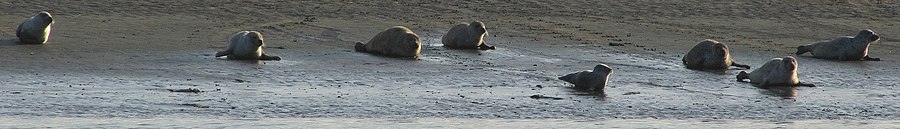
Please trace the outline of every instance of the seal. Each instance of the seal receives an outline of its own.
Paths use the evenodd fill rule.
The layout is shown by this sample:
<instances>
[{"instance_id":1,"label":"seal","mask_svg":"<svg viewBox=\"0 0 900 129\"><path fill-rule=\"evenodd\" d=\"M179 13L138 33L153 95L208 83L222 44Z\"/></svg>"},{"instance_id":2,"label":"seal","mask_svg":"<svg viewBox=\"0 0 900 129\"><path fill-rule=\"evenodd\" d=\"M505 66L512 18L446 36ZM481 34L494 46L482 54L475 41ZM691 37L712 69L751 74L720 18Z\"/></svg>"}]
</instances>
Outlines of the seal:
<instances>
[{"instance_id":1,"label":"seal","mask_svg":"<svg viewBox=\"0 0 900 129\"><path fill-rule=\"evenodd\" d=\"M787 56L780 58L774 58L766 63L762 66L756 69L749 73L742 71L736 76L738 82L744 82L744 79L750 79L750 83L757 84L757 86L765 88L775 86L802 86L815 87L814 84L801 83L798 78L797 75L798 64L795 58L791 56Z\"/></svg>"},{"instance_id":2,"label":"seal","mask_svg":"<svg viewBox=\"0 0 900 129\"><path fill-rule=\"evenodd\" d=\"M474 21L470 23L462 23L455 26L450 29L442 38L442 43L444 47L456 49L477 49L482 50L495 49L495 46L489 46L484 43L484 37L487 33L486 29L483 23L479 21Z\"/></svg>"},{"instance_id":3,"label":"seal","mask_svg":"<svg viewBox=\"0 0 900 129\"><path fill-rule=\"evenodd\" d=\"M576 89L586 90L596 92L603 93L609 77L613 72L611 68L605 64L599 64L594 67L593 71L583 71L569 74L558 78L558 79L574 84Z\"/></svg>"},{"instance_id":4,"label":"seal","mask_svg":"<svg viewBox=\"0 0 900 129\"><path fill-rule=\"evenodd\" d=\"M812 54L812 57L816 58L833 60L848 61L857 61L861 60L872 61L880 61L880 58L876 58L870 57L867 53L869 45L879 40L880 36L873 31L868 29L859 31L856 36L844 36L829 40L821 41L812 44L802 45L797 48L796 55L801 55L808 52Z\"/></svg>"},{"instance_id":5,"label":"seal","mask_svg":"<svg viewBox=\"0 0 900 129\"><path fill-rule=\"evenodd\" d=\"M261 33L256 31L240 31L233 35L225 51L220 51L215 54L215 57L227 56L227 59L238 60L281 60L281 58L277 56L272 56L266 55L263 49L265 44Z\"/></svg>"},{"instance_id":6,"label":"seal","mask_svg":"<svg viewBox=\"0 0 900 129\"><path fill-rule=\"evenodd\" d=\"M750 69L750 66L734 62L732 57L730 55L729 48L724 44L714 40L707 39L697 44L684 56L682 60L684 65L689 69L705 69L722 70L727 69L732 66Z\"/></svg>"},{"instance_id":7,"label":"seal","mask_svg":"<svg viewBox=\"0 0 900 129\"><path fill-rule=\"evenodd\" d=\"M411 57L415 58L418 57L421 50L421 40L419 36L415 33L406 27L402 26L394 26L375 35L371 40L364 44L361 42L357 42L355 46L355 51L370 53L380 55L395 57Z\"/></svg>"},{"instance_id":8,"label":"seal","mask_svg":"<svg viewBox=\"0 0 900 129\"><path fill-rule=\"evenodd\" d=\"M46 12L47 11L43 11L27 19L18 26L16 30L16 35L18 38L20 43L29 44L42 44L46 43L49 38L51 27L54 21L50 13Z\"/></svg>"}]
</instances>

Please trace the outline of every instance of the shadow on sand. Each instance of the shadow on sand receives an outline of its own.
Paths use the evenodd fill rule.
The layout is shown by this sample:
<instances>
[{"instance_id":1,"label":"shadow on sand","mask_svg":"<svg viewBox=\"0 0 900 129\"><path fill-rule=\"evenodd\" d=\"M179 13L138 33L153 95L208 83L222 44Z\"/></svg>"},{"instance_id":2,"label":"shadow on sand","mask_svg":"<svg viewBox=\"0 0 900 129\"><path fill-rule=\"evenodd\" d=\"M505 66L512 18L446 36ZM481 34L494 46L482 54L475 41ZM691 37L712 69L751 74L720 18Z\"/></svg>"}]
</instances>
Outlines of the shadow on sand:
<instances>
[{"instance_id":1,"label":"shadow on sand","mask_svg":"<svg viewBox=\"0 0 900 129\"><path fill-rule=\"evenodd\" d=\"M787 99L792 99L798 95L798 91L799 91L796 87L790 86L773 86L775 87L761 88L766 90L761 90L762 93L774 96L781 97Z\"/></svg>"},{"instance_id":2,"label":"shadow on sand","mask_svg":"<svg viewBox=\"0 0 900 129\"><path fill-rule=\"evenodd\" d=\"M20 44L18 40L19 39L4 39L0 40L0 46L5 46L22 45L26 45L24 44Z\"/></svg>"},{"instance_id":3,"label":"shadow on sand","mask_svg":"<svg viewBox=\"0 0 900 129\"><path fill-rule=\"evenodd\" d=\"M366 52L356 51L354 51L352 52L361 53L375 57L376 57L389 60L401 60L414 61L423 60L420 58L422 58L425 56L420 53L417 57L407 57L391 56L378 54Z\"/></svg>"},{"instance_id":4,"label":"shadow on sand","mask_svg":"<svg viewBox=\"0 0 900 129\"><path fill-rule=\"evenodd\" d=\"M591 91L584 89L580 89L572 87L567 87L568 90L565 90L572 93L572 95L581 96L588 96L596 98L598 100L602 101L606 101L607 99L606 93L602 91ZM559 100L563 100L564 98L553 96L548 96L539 94L535 94L535 95L528 96L529 98L534 99L540 99Z\"/></svg>"},{"instance_id":5,"label":"shadow on sand","mask_svg":"<svg viewBox=\"0 0 900 129\"><path fill-rule=\"evenodd\" d=\"M753 84L749 82L738 82L740 83L744 83L752 85L754 87L761 89L763 89L759 91L763 94L770 95L783 98L786 99L792 99L798 95L798 91L799 91L796 86L775 86L761 87L755 84Z\"/></svg>"},{"instance_id":6,"label":"shadow on sand","mask_svg":"<svg viewBox=\"0 0 900 129\"><path fill-rule=\"evenodd\" d=\"M689 69L685 67L685 69L697 71L701 71L705 72L712 73L720 75L733 75L728 71L745 71L750 72L751 70L752 69L737 68L733 67L726 69Z\"/></svg>"},{"instance_id":7,"label":"shadow on sand","mask_svg":"<svg viewBox=\"0 0 900 129\"><path fill-rule=\"evenodd\" d=\"M265 62L260 60L234 60L225 58L228 56L224 56L222 57L216 57L216 59L221 60L228 61L239 62L243 64L251 65L255 66L257 65L261 65L265 64Z\"/></svg>"},{"instance_id":8,"label":"shadow on sand","mask_svg":"<svg viewBox=\"0 0 900 129\"><path fill-rule=\"evenodd\" d=\"M589 96L597 98L597 99L602 101L606 101L608 98L607 94L603 90L597 91L592 91L588 89L577 88L573 87L568 87L566 88L570 90L566 90L570 92L574 95L581 96Z\"/></svg>"},{"instance_id":9,"label":"shadow on sand","mask_svg":"<svg viewBox=\"0 0 900 129\"><path fill-rule=\"evenodd\" d=\"M447 48L445 49L453 51L464 52L470 54L481 54L483 50L484 51L486 50L467 49L459 49Z\"/></svg>"}]
</instances>

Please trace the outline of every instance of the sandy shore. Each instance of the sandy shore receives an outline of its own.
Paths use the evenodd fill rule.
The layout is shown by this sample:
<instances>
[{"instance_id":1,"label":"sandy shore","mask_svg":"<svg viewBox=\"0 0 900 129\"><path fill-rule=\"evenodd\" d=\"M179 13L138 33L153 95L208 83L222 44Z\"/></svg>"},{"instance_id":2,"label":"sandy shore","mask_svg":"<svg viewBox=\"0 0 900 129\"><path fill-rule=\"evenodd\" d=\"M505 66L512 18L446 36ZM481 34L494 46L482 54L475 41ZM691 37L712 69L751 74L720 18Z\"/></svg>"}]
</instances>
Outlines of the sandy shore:
<instances>
[{"instance_id":1,"label":"sandy shore","mask_svg":"<svg viewBox=\"0 0 900 129\"><path fill-rule=\"evenodd\" d=\"M176 118L180 117L373 118L478 118L635 119L715 119L786 120L809 119L900 119L898 86L900 27L900 5L875 1L830 2L818 1L662 1L650 0L628 1L548 1L532 0L510 1L222 1L118 1L114 0L54 1L9 0L0 2L0 38L0 114L9 117L125 117ZM734 81L734 75L744 69L735 69L722 73L688 70L681 65L681 55L702 39L713 39L729 44L734 60L757 67L773 57L791 55L799 45L853 34L862 29L871 29L882 36L882 40L872 45L869 54L885 61L869 62L860 61L838 62L799 56L800 79L820 87L766 90ZM380 31L395 25L407 26L420 35L426 45L419 61L387 58L352 51L354 41L366 41ZM230 61L211 57L215 52L224 49L228 37L239 30L257 30L265 34L268 54L283 57L282 61ZM484 21L490 34L485 40L498 49L483 51L448 50L440 46L440 37L454 24L473 20ZM555 78L575 71L588 70L598 63L608 64L616 70L607 89L608 98L599 98L571 90L571 85ZM55 20L50 40L46 45L15 45L15 28L23 19L43 10L51 11ZM197 88L206 91L201 93L173 93L166 89ZM530 99L531 95L545 95L564 99ZM625 46L609 46L618 42Z\"/></svg>"},{"instance_id":2,"label":"sandy shore","mask_svg":"<svg viewBox=\"0 0 900 129\"><path fill-rule=\"evenodd\" d=\"M0 118L0 127L9 128L59 128L74 127L97 128L157 128L161 127L170 128L295 128L299 126L306 128L561 128L580 129L603 128L653 128L666 127L689 128L896 128L900 127L900 122L887 120L794 120L790 121L768 120L678 120L644 119L573 120L569 119L469 119L435 118L385 119L370 118L366 119L352 118L254 118L232 119L209 119L175 118L145 119L123 118L110 119L96 118L78 118L6 119Z\"/></svg>"}]
</instances>

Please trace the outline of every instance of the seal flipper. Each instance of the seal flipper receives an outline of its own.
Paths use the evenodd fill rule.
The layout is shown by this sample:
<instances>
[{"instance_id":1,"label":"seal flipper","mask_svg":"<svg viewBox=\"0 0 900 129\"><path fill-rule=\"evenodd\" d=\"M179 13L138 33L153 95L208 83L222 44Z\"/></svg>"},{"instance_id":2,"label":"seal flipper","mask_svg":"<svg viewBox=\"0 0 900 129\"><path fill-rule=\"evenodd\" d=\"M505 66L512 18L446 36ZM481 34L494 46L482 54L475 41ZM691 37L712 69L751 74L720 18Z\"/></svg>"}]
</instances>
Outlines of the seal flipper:
<instances>
[{"instance_id":1,"label":"seal flipper","mask_svg":"<svg viewBox=\"0 0 900 129\"><path fill-rule=\"evenodd\" d=\"M264 54L262 54L259 59L260 60L272 60L279 61L282 59L278 56L271 56Z\"/></svg>"},{"instance_id":2,"label":"seal flipper","mask_svg":"<svg viewBox=\"0 0 900 129\"><path fill-rule=\"evenodd\" d=\"M478 49L481 50L491 50L495 49L495 46L490 46L483 43L479 46L478 45Z\"/></svg>"},{"instance_id":3,"label":"seal flipper","mask_svg":"<svg viewBox=\"0 0 900 129\"><path fill-rule=\"evenodd\" d=\"M364 44L361 42L357 42L355 45L355 51L362 52L367 52L365 44Z\"/></svg>"},{"instance_id":4,"label":"seal flipper","mask_svg":"<svg viewBox=\"0 0 900 129\"><path fill-rule=\"evenodd\" d=\"M741 71L736 77L737 81L740 82L746 82L742 80L747 79L749 78L749 77L748 73L744 72L746 71Z\"/></svg>"},{"instance_id":5,"label":"seal flipper","mask_svg":"<svg viewBox=\"0 0 900 129\"><path fill-rule=\"evenodd\" d=\"M229 42L229 44L226 49L225 51L221 51L216 53L215 57L219 57L223 56L230 55L233 53L234 47L231 42L230 44Z\"/></svg>"},{"instance_id":6,"label":"seal flipper","mask_svg":"<svg viewBox=\"0 0 900 129\"><path fill-rule=\"evenodd\" d=\"M798 82L798 84L793 85L796 86L801 86L812 87L816 87L816 85L807 83Z\"/></svg>"},{"instance_id":7,"label":"seal flipper","mask_svg":"<svg viewBox=\"0 0 900 129\"><path fill-rule=\"evenodd\" d=\"M873 58L867 55L863 57L863 60L870 61L881 61L880 58Z\"/></svg>"},{"instance_id":8,"label":"seal flipper","mask_svg":"<svg viewBox=\"0 0 900 129\"><path fill-rule=\"evenodd\" d=\"M573 84L575 83L577 79L576 79L578 74L582 73L580 72L575 72L577 73L573 73L557 78L560 80L562 80Z\"/></svg>"},{"instance_id":9,"label":"seal flipper","mask_svg":"<svg viewBox=\"0 0 900 129\"><path fill-rule=\"evenodd\" d=\"M809 45L802 45L798 47L797 50L796 55L798 55L798 56L808 52L810 51L809 49Z\"/></svg>"},{"instance_id":10,"label":"seal flipper","mask_svg":"<svg viewBox=\"0 0 900 129\"><path fill-rule=\"evenodd\" d=\"M215 54L215 57L220 57L228 55L232 54L231 53L231 51L229 50L225 50L227 51L220 51Z\"/></svg>"},{"instance_id":11,"label":"seal flipper","mask_svg":"<svg viewBox=\"0 0 900 129\"><path fill-rule=\"evenodd\" d=\"M751 67L749 65L739 64L735 62L732 62L732 66L739 67L747 69L750 69Z\"/></svg>"}]
</instances>

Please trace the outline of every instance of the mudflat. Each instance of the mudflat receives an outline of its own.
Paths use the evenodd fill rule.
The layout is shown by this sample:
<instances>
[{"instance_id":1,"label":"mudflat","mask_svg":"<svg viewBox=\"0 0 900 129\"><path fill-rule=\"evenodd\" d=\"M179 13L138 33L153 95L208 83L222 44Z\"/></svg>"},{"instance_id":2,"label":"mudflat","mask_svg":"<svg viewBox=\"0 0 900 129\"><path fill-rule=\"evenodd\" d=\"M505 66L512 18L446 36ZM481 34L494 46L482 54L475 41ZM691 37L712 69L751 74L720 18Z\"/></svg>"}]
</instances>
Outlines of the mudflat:
<instances>
[{"instance_id":1,"label":"mudflat","mask_svg":"<svg viewBox=\"0 0 900 129\"><path fill-rule=\"evenodd\" d=\"M585 0L449 1L295 1L291 0L249 1L194 0L190 1L120 0L56 1L6 0L0 4L0 53L0 115L10 118L54 117L77 118L246 118L436 118L461 119L472 118L495 119L723 119L746 120L900 120L900 95L897 91L900 67L897 53L900 31L900 4L877 1L785 1L621 0L589 1ZM705 39L713 39L729 45L734 60L756 68L772 58L792 55L798 46L841 36L851 36L863 29L873 29L882 39L870 46L869 54L884 61L833 61L812 58L808 55L798 56L800 80L819 87L779 88L763 89L735 81L735 75L744 69L711 72L685 69L680 58L695 44ZM397 25L409 27L421 37L424 45L421 57L417 60L384 57L352 51L354 43L367 41L380 31ZM212 57L215 52L223 50L231 34L244 30L256 30L264 34L267 54L283 57L281 61L235 61ZM489 33L485 39L487 44L496 46L496 50L455 50L442 47L439 39L452 25L476 20L484 22ZM607 98L572 90L572 85L555 78L570 73L590 69L601 62L615 69L606 88ZM16 45L15 28L24 19L41 11L52 12L55 21L49 41L44 45ZM533 99L534 94L558 99Z\"/></svg>"}]
</instances>

